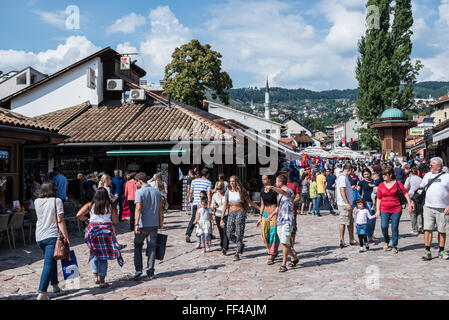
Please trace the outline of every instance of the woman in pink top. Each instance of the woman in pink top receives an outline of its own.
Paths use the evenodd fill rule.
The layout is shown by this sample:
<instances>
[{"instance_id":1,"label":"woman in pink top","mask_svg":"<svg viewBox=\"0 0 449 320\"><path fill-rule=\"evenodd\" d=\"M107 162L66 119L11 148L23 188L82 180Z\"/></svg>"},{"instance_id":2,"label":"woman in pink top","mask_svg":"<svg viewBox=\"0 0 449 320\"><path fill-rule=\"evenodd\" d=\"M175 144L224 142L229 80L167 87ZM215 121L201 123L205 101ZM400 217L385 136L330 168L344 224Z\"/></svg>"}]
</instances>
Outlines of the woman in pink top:
<instances>
[{"instance_id":1,"label":"woman in pink top","mask_svg":"<svg viewBox=\"0 0 449 320\"><path fill-rule=\"evenodd\" d=\"M382 173L384 182L379 185L377 192L377 207L376 218L381 217L381 227L384 238L384 250L388 252L390 238L388 232L389 222L390 218L392 222L392 252L396 254L398 251L397 247L398 243L399 233L398 229L401 215L402 215L402 207L400 201L398 191L399 193L398 187L405 196L411 210L414 210L414 204L411 200L403 184L395 179L394 170L390 167L383 169Z\"/></svg>"},{"instance_id":2,"label":"woman in pink top","mask_svg":"<svg viewBox=\"0 0 449 320\"><path fill-rule=\"evenodd\" d=\"M134 232L135 214L135 194L137 190L136 182L134 178L135 178L136 173L132 171L129 175L129 179L126 183L125 188L125 199L127 199L128 206L130 211L130 230Z\"/></svg>"}]
</instances>

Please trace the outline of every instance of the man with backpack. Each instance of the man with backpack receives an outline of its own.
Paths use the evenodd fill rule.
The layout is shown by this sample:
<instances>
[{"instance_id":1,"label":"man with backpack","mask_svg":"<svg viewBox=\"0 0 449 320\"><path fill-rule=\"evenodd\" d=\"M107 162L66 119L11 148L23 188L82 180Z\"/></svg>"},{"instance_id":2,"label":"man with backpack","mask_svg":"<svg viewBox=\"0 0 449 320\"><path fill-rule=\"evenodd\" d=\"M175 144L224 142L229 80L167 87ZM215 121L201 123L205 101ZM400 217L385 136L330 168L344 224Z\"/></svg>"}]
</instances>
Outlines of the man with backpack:
<instances>
[{"instance_id":1,"label":"man with backpack","mask_svg":"<svg viewBox=\"0 0 449 320\"><path fill-rule=\"evenodd\" d=\"M424 188L425 193L423 214L424 218L424 230L425 252L422 258L424 260L431 260L432 256L430 251L432 240L432 234L436 225L438 233L439 249L438 257L445 260L449 259L449 254L444 250L446 239L446 230L449 225L449 174L447 174L442 171L443 165L443 160L439 157L431 158L430 165L430 170L424 177L419 188Z\"/></svg>"}]
</instances>

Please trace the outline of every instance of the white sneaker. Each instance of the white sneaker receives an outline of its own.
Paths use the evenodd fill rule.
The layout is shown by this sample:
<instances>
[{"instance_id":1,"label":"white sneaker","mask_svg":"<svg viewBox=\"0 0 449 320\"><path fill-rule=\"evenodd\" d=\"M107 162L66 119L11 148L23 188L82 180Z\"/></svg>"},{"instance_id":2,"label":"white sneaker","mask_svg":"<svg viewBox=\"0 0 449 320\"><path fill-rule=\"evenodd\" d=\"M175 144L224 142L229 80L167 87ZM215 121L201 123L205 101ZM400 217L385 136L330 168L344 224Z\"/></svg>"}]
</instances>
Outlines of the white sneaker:
<instances>
[{"instance_id":1,"label":"white sneaker","mask_svg":"<svg viewBox=\"0 0 449 320\"><path fill-rule=\"evenodd\" d=\"M47 296L43 294L39 293L36 300L49 300Z\"/></svg>"}]
</instances>

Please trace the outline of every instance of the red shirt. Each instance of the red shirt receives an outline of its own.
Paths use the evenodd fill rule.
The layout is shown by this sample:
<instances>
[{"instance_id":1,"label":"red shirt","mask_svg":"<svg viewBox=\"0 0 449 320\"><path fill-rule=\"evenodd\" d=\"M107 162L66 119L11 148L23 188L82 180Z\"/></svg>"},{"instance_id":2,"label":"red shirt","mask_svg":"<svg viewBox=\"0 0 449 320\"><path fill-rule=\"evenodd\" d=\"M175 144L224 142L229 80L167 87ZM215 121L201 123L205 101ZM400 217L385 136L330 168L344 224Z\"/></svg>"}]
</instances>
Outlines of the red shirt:
<instances>
[{"instance_id":1,"label":"red shirt","mask_svg":"<svg viewBox=\"0 0 449 320\"><path fill-rule=\"evenodd\" d=\"M399 198L396 183L389 190L385 185L385 181L379 185L377 192L377 199L381 199L380 212L393 213L402 212L402 209ZM397 183L404 194L407 194L407 191L401 182L397 181Z\"/></svg>"},{"instance_id":2,"label":"red shirt","mask_svg":"<svg viewBox=\"0 0 449 320\"><path fill-rule=\"evenodd\" d=\"M295 187L295 183L291 182L287 184L287 187L291 190L292 190L296 198L296 194L300 194L301 193L299 185L299 183L296 183L296 189ZM294 203L294 210L293 212L295 217L297 214L297 205L298 204Z\"/></svg>"}]
</instances>

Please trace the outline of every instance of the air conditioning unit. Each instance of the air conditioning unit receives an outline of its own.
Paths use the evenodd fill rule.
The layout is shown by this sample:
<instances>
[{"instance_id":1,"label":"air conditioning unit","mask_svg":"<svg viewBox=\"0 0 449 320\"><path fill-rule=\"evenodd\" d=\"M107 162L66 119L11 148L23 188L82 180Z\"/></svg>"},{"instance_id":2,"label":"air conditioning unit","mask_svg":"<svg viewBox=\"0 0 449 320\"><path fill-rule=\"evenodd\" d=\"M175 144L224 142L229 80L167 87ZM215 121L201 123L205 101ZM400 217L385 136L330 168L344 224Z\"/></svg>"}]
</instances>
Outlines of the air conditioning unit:
<instances>
[{"instance_id":1,"label":"air conditioning unit","mask_svg":"<svg viewBox=\"0 0 449 320\"><path fill-rule=\"evenodd\" d=\"M140 89L131 89L130 92L129 96L131 100L144 100L146 99L146 95L144 90Z\"/></svg>"},{"instance_id":2,"label":"air conditioning unit","mask_svg":"<svg viewBox=\"0 0 449 320\"><path fill-rule=\"evenodd\" d=\"M121 79L108 79L107 82L107 90L110 91L123 91L123 80Z\"/></svg>"}]
</instances>

